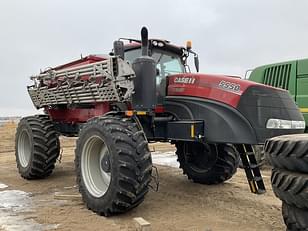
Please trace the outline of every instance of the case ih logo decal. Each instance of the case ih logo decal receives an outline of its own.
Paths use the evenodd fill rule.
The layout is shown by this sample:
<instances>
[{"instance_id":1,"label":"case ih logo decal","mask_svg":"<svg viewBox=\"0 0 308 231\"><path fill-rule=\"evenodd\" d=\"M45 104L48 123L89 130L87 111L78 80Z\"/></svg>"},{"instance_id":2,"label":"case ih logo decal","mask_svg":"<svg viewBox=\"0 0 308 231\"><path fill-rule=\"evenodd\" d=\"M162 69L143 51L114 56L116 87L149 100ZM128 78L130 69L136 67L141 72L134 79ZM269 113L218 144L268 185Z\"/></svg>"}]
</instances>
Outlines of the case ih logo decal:
<instances>
[{"instance_id":1,"label":"case ih logo decal","mask_svg":"<svg viewBox=\"0 0 308 231\"><path fill-rule=\"evenodd\" d=\"M191 77L177 77L174 79L174 83L178 83L189 84L194 84L195 82L195 78Z\"/></svg>"},{"instance_id":2,"label":"case ih logo decal","mask_svg":"<svg viewBox=\"0 0 308 231\"><path fill-rule=\"evenodd\" d=\"M233 83L222 80L219 84L219 87L225 90L236 92L239 92L240 90L240 85L238 84Z\"/></svg>"}]
</instances>

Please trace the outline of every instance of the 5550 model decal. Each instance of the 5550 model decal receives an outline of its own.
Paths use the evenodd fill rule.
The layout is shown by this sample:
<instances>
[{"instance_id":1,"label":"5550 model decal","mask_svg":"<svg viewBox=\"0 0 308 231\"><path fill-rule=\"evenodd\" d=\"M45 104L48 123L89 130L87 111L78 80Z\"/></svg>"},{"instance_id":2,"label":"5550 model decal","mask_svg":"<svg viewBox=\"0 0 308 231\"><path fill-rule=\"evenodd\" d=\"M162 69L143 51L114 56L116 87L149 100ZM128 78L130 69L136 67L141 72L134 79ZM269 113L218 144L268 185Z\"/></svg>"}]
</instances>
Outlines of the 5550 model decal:
<instances>
[{"instance_id":1,"label":"5550 model decal","mask_svg":"<svg viewBox=\"0 0 308 231\"><path fill-rule=\"evenodd\" d=\"M222 80L222 82L221 80L218 86L223 89L226 90L235 92L239 92L240 90L240 85L238 84L233 83Z\"/></svg>"}]
</instances>

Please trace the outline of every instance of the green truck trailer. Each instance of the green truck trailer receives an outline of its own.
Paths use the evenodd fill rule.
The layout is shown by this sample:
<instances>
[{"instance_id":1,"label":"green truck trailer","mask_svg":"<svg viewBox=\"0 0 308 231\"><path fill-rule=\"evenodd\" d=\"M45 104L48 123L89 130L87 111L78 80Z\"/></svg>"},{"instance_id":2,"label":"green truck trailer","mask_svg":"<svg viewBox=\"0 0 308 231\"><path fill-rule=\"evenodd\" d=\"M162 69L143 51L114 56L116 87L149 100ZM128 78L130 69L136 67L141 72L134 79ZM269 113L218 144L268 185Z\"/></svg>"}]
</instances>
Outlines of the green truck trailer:
<instances>
[{"instance_id":1,"label":"green truck trailer","mask_svg":"<svg viewBox=\"0 0 308 231\"><path fill-rule=\"evenodd\" d=\"M275 87L282 88L288 90L296 102L305 119L306 125L306 132L308 132L308 59L303 59L301 60L295 60L277 63L261 66L254 69L249 76L249 80L261 83Z\"/></svg>"}]
</instances>

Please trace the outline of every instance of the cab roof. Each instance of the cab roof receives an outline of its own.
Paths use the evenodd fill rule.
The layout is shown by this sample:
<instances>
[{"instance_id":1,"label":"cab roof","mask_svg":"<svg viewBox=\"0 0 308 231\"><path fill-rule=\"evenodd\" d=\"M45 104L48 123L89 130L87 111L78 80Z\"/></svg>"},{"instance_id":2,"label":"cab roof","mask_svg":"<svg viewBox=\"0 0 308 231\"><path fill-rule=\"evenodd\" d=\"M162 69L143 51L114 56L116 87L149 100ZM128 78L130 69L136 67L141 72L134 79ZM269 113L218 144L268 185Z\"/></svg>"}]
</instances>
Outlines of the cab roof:
<instances>
[{"instance_id":1,"label":"cab roof","mask_svg":"<svg viewBox=\"0 0 308 231\"><path fill-rule=\"evenodd\" d=\"M176 54L180 56L184 56L186 53L186 48L184 47L175 45L170 43L169 41L160 39L149 39L149 48L152 49L154 48L157 49L168 51ZM130 42L125 44L124 45L124 50L126 51L140 48L141 46L141 41L139 40L134 39L120 38L120 40L125 40Z\"/></svg>"}]
</instances>

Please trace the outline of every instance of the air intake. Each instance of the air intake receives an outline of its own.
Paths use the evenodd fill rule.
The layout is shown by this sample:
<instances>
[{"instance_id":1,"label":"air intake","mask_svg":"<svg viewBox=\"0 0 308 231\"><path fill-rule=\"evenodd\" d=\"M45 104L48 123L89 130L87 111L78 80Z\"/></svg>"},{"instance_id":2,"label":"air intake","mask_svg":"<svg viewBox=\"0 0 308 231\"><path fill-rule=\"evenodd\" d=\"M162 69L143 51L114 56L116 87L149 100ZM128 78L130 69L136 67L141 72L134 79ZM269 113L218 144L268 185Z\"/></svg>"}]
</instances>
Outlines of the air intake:
<instances>
[{"instance_id":1,"label":"air intake","mask_svg":"<svg viewBox=\"0 0 308 231\"><path fill-rule=\"evenodd\" d=\"M289 85L289 81L291 68L291 64L284 64L282 65L278 65L270 67L265 69L264 74L263 83L274 87L282 88L288 90Z\"/></svg>"}]
</instances>

